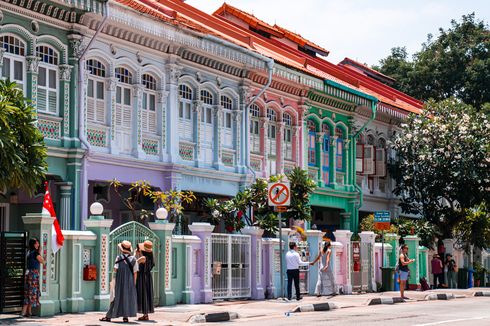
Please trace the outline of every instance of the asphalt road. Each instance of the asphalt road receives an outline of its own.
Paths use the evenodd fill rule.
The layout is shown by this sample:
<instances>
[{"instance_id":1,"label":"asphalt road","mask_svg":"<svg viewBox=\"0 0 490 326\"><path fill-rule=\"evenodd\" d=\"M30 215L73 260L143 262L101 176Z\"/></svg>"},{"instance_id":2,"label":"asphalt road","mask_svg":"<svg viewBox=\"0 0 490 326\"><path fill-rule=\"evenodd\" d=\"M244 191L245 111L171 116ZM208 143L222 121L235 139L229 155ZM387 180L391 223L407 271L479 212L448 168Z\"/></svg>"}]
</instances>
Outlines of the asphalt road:
<instances>
[{"instance_id":1,"label":"asphalt road","mask_svg":"<svg viewBox=\"0 0 490 326\"><path fill-rule=\"evenodd\" d=\"M339 309L325 312L298 313L285 316L269 318L265 316L253 318L239 319L233 322L251 325L302 325L307 326L316 325L375 326L385 325L408 326L429 326L436 325L453 326L457 325L490 326L490 298L473 298L456 299L447 301L436 301L410 302L392 305L365 306Z\"/></svg>"}]
</instances>

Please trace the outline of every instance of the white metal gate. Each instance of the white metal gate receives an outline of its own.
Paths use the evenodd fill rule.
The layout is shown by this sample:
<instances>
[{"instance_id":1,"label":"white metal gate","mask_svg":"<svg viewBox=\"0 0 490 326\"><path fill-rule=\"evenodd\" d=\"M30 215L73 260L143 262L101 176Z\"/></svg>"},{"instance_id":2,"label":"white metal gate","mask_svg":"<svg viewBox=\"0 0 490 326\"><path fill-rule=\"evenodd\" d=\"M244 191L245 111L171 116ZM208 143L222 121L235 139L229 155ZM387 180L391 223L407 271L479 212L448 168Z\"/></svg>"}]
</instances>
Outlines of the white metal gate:
<instances>
[{"instance_id":1,"label":"white metal gate","mask_svg":"<svg viewBox=\"0 0 490 326\"><path fill-rule=\"evenodd\" d=\"M250 271L251 265L251 239L249 235L227 234L212 234L212 258L211 262L213 299L246 298L251 296L251 275Z\"/></svg>"}]
</instances>

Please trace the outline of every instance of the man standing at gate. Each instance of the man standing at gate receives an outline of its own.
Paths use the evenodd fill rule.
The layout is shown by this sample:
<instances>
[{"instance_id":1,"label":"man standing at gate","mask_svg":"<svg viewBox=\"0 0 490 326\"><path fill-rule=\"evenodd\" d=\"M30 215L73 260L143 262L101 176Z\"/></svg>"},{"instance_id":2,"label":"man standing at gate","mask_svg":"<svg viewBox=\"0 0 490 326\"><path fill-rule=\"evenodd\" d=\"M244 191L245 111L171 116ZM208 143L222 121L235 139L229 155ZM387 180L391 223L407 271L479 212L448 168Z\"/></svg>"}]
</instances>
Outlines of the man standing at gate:
<instances>
[{"instance_id":1,"label":"man standing at gate","mask_svg":"<svg viewBox=\"0 0 490 326\"><path fill-rule=\"evenodd\" d=\"M299 280L299 266L308 266L310 262L303 262L300 257L299 253L297 251L297 246L295 242L289 244L290 250L286 254L285 261L286 259L287 277L287 290L288 300L291 300L292 296L292 283L294 280L295 286L296 297L298 301L301 300Z\"/></svg>"}]
</instances>

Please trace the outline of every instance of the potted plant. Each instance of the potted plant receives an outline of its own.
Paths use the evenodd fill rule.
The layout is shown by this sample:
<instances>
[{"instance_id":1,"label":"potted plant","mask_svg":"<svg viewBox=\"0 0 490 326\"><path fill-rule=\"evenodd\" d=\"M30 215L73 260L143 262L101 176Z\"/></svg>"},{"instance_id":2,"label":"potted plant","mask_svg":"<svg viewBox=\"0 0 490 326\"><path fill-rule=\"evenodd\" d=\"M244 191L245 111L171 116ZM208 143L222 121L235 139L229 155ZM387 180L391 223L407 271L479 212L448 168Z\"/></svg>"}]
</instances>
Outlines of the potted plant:
<instances>
[{"instance_id":1,"label":"potted plant","mask_svg":"<svg viewBox=\"0 0 490 326\"><path fill-rule=\"evenodd\" d=\"M483 280L483 282L484 284L485 274L487 271L482 265L480 262L475 262L473 266L474 268L474 286L479 288Z\"/></svg>"}]
</instances>

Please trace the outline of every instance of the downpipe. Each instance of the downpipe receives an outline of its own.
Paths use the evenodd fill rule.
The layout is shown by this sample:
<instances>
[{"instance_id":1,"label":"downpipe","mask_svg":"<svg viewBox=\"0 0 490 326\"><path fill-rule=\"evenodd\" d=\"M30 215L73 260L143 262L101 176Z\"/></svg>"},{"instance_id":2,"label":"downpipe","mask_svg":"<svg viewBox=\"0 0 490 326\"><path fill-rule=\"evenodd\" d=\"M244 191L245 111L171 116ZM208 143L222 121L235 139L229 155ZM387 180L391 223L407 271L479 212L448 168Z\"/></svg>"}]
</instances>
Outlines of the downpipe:
<instances>
[{"instance_id":1,"label":"downpipe","mask_svg":"<svg viewBox=\"0 0 490 326\"><path fill-rule=\"evenodd\" d=\"M106 22L109 17L109 9L108 0L105 3L105 15L98 27L95 33L83 51L79 58L78 75L78 84L79 128L79 139L85 151L82 157L81 178L81 190L80 199L82 210L81 209L80 228L83 229L83 223L82 223L83 217L88 216L88 184L87 161L91 150L91 146L86 138L85 131L84 109L83 102L83 94L82 90L83 86L83 81L82 77L83 73L84 59L88 51L105 25Z\"/></svg>"}]
</instances>

